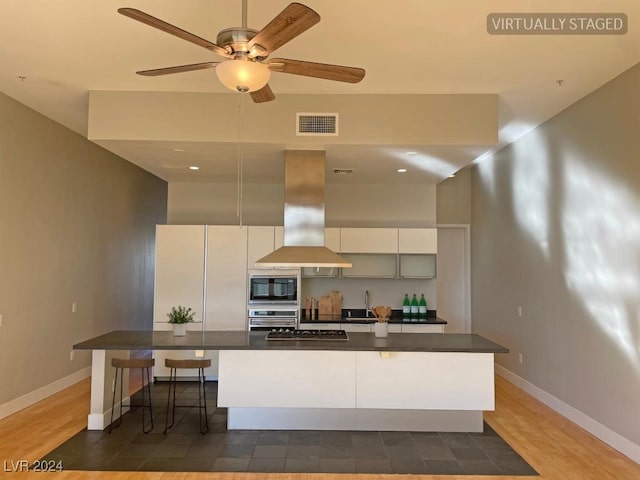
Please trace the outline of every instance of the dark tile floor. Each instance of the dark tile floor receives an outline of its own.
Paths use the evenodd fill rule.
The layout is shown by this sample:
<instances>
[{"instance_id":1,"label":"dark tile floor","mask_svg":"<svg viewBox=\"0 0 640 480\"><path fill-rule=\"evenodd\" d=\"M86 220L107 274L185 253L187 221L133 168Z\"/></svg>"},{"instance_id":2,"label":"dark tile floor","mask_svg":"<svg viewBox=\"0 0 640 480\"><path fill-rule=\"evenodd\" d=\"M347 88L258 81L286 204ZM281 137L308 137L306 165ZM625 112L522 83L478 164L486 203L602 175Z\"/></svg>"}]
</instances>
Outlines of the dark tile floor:
<instances>
[{"instance_id":1,"label":"dark tile floor","mask_svg":"<svg viewBox=\"0 0 640 480\"><path fill-rule=\"evenodd\" d=\"M167 384L159 382L152 386L155 428L149 435L141 433L141 408L135 408L124 416L121 426L111 432L83 430L46 456L47 460L61 461L65 470L142 471L308 472L359 473L538 475L495 431L485 423L484 433L449 433L348 431L226 431L226 408L216 408L217 382L207 382L207 399L210 430L206 435L200 435L197 402L197 383L179 382L177 404L196 406L177 409L176 424L167 434L163 434L166 409ZM141 401L137 393L133 402Z\"/></svg>"}]
</instances>

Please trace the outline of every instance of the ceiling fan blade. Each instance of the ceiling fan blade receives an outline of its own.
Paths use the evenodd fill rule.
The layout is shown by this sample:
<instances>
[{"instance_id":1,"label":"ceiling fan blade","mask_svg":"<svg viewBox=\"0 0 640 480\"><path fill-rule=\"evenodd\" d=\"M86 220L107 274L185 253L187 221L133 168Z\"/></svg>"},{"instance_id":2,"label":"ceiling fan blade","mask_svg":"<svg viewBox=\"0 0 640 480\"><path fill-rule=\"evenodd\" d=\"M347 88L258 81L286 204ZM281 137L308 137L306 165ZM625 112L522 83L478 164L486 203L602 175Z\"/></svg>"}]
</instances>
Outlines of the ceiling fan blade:
<instances>
[{"instance_id":1,"label":"ceiling fan blade","mask_svg":"<svg viewBox=\"0 0 640 480\"><path fill-rule=\"evenodd\" d=\"M275 96L268 84L266 84L262 89L252 92L250 92L250 96L255 103L262 103L270 101L275 100Z\"/></svg>"},{"instance_id":2,"label":"ceiling fan blade","mask_svg":"<svg viewBox=\"0 0 640 480\"><path fill-rule=\"evenodd\" d=\"M228 58L232 58L228 51L224 48L217 45L207 40L161 20L137 9L124 7L117 10L121 14L175 36L212 51L217 54Z\"/></svg>"},{"instance_id":3,"label":"ceiling fan blade","mask_svg":"<svg viewBox=\"0 0 640 480\"><path fill-rule=\"evenodd\" d=\"M249 49L259 44L260 56L266 56L305 31L320 21L320 16L313 10L306 6L299 3L291 3L267 25L252 38L248 45Z\"/></svg>"},{"instance_id":4,"label":"ceiling fan blade","mask_svg":"<svg viewBox=\"0 0 640 480\"><path fill-rule=\"evenodd\" d=\"M327 64L287 59L277 58L270 60L268 65L271 70L278 72L307 76L337 81L352 83L358 83L364 78L366 71L361 68Z\"/></svg>"},{"instance_id":5,"label":"ceiling fan blade","mask_svg":"<svg viewBox=\"0 0 640 480\"><path fill-rule=\"evenodd\" d=\"M179 73L200 70L211 68L215 68L220 62L206 62L202 63L192 64L146 70L136 72L137 74L145 76L156 76Z\"/></svg>"}]
</instances>

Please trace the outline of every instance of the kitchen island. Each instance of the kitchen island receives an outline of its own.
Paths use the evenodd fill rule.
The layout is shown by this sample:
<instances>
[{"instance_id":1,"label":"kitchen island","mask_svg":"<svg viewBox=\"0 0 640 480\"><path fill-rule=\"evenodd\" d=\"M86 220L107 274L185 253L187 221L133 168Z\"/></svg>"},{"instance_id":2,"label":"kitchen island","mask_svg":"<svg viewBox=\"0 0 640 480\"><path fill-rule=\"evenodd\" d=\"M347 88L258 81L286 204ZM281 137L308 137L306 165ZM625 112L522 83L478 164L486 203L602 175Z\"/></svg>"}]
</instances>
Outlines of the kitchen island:
<instances>
[{"instance_id":1,"label":"kitchen island","mask_svg":"<svg viewBox=\"0 0 640 480\"><path fill-rule=\"evenodd\" d=\"M266 340L266 332L223 331L189 332L183 337L176 337L170 332L148 331L115 331L77 344L73 348L92 350L92 392L88 428L102 430L108 423L111 391L112 373L110 358L136 350L178 350L219 351L218 405L228 408L228 429L332 429L369 430L456 431L482 431L482 411L494 409L494 353L508 353L506 348L480 336L472 334L390 334L385 338L378 338L372 333L350 333L347 341Z\"/></svg>"}]
</instances>

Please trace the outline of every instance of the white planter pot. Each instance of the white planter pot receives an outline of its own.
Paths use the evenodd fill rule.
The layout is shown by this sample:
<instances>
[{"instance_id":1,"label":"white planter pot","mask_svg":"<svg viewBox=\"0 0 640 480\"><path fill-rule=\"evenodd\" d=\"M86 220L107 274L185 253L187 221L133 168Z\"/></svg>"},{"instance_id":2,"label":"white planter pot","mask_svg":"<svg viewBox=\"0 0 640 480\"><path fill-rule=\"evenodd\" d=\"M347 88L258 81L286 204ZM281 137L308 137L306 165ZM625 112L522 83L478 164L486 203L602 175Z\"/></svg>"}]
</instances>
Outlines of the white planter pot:
<instances>
[{"instance_id":1,"label":"white planter pot","mask_svg":"<svg viewBox=\"0 0 640 480\"><path fill-rule=\"evenodd\" d=\"M184 324L173 324L173 328L174 336L185 336L186 334L186 330L187 324L183 323Z\"/></svg>"}]
</instances>

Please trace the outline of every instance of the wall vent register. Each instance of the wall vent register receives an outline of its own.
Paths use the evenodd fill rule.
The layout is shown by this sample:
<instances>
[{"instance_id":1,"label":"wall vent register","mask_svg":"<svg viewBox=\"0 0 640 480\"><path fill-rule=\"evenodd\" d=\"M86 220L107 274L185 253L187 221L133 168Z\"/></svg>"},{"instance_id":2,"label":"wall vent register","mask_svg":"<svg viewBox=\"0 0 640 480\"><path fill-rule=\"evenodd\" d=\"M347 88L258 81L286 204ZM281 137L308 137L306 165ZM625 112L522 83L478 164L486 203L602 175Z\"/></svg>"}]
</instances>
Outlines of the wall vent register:
<instances>
[{"instance_id":1,"label":"wall vent register","mask_svg":"<svg viewBox=\"0 0 640 480\"><path fill-rule=\"evenodd\" d=\"M296 135L301 136L338 136L338 114L308 113L296 113Z\"/></svg>"}]
</instances>

